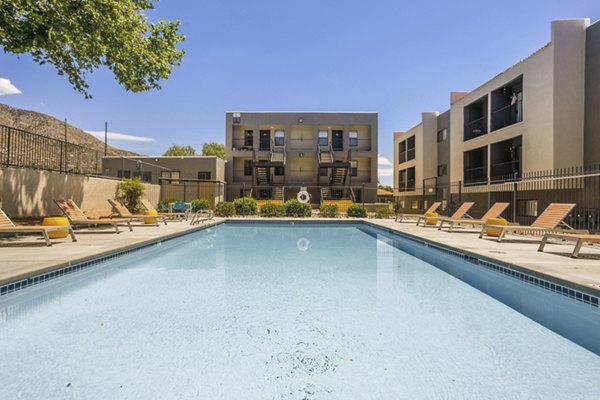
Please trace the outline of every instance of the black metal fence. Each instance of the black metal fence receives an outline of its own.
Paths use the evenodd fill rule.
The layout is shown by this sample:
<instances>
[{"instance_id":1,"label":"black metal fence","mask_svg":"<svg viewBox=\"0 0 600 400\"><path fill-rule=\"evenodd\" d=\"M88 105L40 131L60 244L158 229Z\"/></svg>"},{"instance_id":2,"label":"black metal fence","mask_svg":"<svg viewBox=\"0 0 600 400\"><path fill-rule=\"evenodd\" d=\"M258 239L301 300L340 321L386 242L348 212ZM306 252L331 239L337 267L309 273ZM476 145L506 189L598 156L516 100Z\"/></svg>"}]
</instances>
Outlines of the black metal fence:
<instances>
[{"instance_id":1,"label":"black metal fence","mask_svg":"<svg viewBox=\"0 0 600 400\"><path fill-rule=\"evenodd\" d=\"M520 175L507 176L492 182L486 181L477 185L464 185L463 181L448 183L428 180L418 187L411 193L401 193L396 200L398 209L402 212L420 213L435 201L442 201L441 214L450 215L465 201L471 201L475 203L469 214L474 217L481 217L489 207L496 202L507 202L511 204L502 215L505 219L522 224L531 224L550 203L575 203L575 207L564 221L575 229L584 229L593 232L600 232L600 165L578 167L532 172Z\"/></svg>"},{"instance_id":2,"label":"black metal fence","mask_svg":"<svg viewBox=\"0 0 600 400\"><path fill-rule=\"evenodd\" d=\"M179 179L173 179L160 179L160 200L175 200L189 202L195 199L207 199L213 208L219 202L224 200L225 194L225 182L210 180Z\"/></svg>"}]
</instances>

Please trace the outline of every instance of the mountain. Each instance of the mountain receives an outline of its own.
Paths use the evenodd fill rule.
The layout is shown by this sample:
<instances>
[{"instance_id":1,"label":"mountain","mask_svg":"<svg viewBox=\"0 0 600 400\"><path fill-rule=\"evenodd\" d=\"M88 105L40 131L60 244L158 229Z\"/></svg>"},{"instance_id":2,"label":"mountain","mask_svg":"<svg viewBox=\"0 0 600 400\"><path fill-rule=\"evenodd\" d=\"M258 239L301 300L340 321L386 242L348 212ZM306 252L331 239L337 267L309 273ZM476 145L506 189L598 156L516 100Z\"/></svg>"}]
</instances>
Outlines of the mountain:
<instances>
[{"instance_id":1,"label":"mountain","mask_svg":"<svg viewBox=\"0 0 600 400\"><path fill-rule=\"evenodd\" d=\"M4 104L0 104L0 125L3 125L41 135L61 140L64 140L65 126L64 121L42 113L12 107ZM74 126L67 124L67 141L72 144L76 144L103 152L104 150L104 142ZM131 156L135 156L135 153L108 146L108 155Z\"/></svg>"}]
</instances>

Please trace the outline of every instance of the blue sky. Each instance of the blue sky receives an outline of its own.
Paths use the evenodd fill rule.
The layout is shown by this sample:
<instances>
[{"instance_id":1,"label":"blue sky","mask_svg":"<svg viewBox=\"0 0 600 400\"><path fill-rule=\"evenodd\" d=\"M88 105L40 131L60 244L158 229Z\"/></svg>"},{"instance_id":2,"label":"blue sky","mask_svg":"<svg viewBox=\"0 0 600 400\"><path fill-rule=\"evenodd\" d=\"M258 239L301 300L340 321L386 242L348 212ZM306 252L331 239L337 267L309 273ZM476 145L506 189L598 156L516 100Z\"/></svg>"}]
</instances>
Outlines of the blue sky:
<instances>
[{"instance_id":1,"label":"blue sky","mask_svg":"<svg viewBox=\"0 0 600 400\"><path fill-rule=\"evenodd\" d=\"M549 42L551 20L587 17L594 21L600 18L599 0L537 0L413 2L387 1L356 2L315 0L293 1L205 1L163 0L147 15L151 19L181 19L181 31L186 35L184 60L160 91L133 94L125 92L105 69L97 70L89 79L93 100L86 100L49 66L38 66L28 56L0 55L0 93L10 83L22 93L0 96L0 103L46 113L90 131L102 131L107 120L110 131L153 139L149 141L111 140L112 145L149 155L160 154L172 144L191 145L200 150L202 143L210 141L224 142L225 111L249 110L378 111L379 118L380 175L382 182L391 184L392 134L409 128L418 123L422 111L444 111L449 108L449 92L471 90Z\"/></svg>"}]
</instances>

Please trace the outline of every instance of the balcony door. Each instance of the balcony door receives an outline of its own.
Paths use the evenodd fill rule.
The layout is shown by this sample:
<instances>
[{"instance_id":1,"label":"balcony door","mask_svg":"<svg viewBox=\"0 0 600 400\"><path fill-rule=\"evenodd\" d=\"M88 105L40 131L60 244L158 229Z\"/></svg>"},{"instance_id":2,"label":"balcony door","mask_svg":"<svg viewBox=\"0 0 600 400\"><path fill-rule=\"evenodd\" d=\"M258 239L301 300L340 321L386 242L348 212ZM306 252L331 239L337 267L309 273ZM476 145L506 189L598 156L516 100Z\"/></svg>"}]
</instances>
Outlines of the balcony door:
<instances>
[{"instance_id":1,"label":"balcony door","mask_svg":"<svg viewBox=\"0 0 600 400\"><path fill-rule=\"evenodd\" d=\"M333 130L332 133L332 147L334 151L339 151L343 150L343 131L341 130Z\"/></svg>"},{"instance_id":2,"label":"balcony door","mask_svg":"<svg viewBox=\"0 0 600 400\"><path fill-rule=\"evenodd\" d=\"M262 130L260 131L259 140L259 150L263 151L267 151L270 150L270 143L271 139L270 130Z\"/></svg>"}]
</instances>

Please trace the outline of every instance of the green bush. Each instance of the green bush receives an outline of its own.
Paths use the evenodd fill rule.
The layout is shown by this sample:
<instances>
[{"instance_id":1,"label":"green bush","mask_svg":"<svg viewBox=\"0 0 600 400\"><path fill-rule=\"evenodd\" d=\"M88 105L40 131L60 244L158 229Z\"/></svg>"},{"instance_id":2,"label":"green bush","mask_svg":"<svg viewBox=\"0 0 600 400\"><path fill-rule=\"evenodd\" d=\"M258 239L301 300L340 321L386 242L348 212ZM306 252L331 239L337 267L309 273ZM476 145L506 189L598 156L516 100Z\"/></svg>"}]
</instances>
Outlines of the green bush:
<instances>
[{"instance_id":1,"label":"green bush","mask_svg":"<svg viewBox=\"0 0 600 400\"><path fill-rule=\"evenodd\" d=\"M255 215L257 210L257 205L255 199L251 197L242 197L234 200L233 203L237 215Z\"/></svg>"},{"instance_id":2,"label":"green bush","mask_svg":"<svg viewBox=\"0 0 600 400\"><path fill-rule=\"evenodd\" d=\"M179 201L181 201L180 200L173 198L166 198L164 199L159 201L158 205L157 206L157 211L161 212L165 212L169 211L169 204L172 203Z\"/></svg>"},{"instance_id":3,"label":"green bush","mask_svg":"<svg viewBox=\"0 0 600 400\"><path fill-rule=\"evenodd\" d=\"M389 217L394 215L394 211L388 207L383 207L376 209L376 218L380 218L384 219L389 218Z\"/></svg>"},{"instance_id":4,"label":"green bush","mask_svg":"<svg viewBox=\"0 0 600 400\"><path fill-rule=\"evenodd\" d=\"M212 207L210 207L210 202L206 199L195 199L191 201L192 209L193 213L194 212L202 210L208 210Z\"/></svg>"},{"instance_id":5,"label":"green bush","mask_svg":"<svg viewBox=\"0 0 600 400\"><path fill-rule=\"evenodd\" d=\"M310 204L306 203L302 203L296 199L290 199L284 203L285 213L287 216L300 217L310 217L312 212L312 208Z\"/></svg>"},{"instance_id":6,"label":"green bush","mask_svg":"<svg viewBox=\"0 0 600 400\"><path fill-rule=\"evenodd\" d=\"M354 204L350 205L347 211L347 216L350 217L356 217L363 218L367 216L367 212L366 208L361 205L357 204Z\"/></svg>"},{"instance_id":7,"label":"green bush","mask_svg":"<svg viewBox=\"0 0 600 400\"><path fill-rule=\"evenodd\" d=\"M265 217L280 217L285 216L286 212L284 205L280 204L275 204L267 202L267 203L263 204L260 209L260 216Z\"/></svg>"},{"instance_id":8,"label":"green bush","mask_svg":"<svg viewBox=\"0 0 600 400\"><path fill-rule=\"evenodd\" d=\"M335 204L329 204L327 205L322 205L320 208L320 215L323 217L327 217L329 218L336 217L338 210L338 206Z\"/></svg>"},{"instance_id":9,"label":"green bush","mask_svg":"<svg viewBox=\"0 0 600 400\"><path fill-rule=\"evenodd\" d=\"M234 215L236 211L236 209L233 203L231 202L226 201L222 201L217 204L215 208L215 214L218 216L225 217L229 217Z\"/></svg>"},{"instance_id":10,"label":"green bush","mask_svg":"<svg viewBox=\"0 0 600 400\"><path fill-rule=\"evenodd\" d=\"M130 179L125 179L118 183L116 189L115 198L121 202L129 211L133 213L137 213L141 211L140 200L143 195L145 191L145 187L138 178L132 178Z\"/></svg>"}]
</instances>

